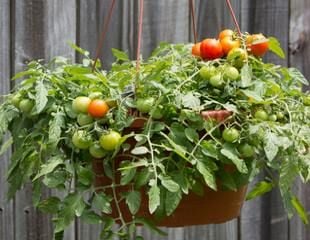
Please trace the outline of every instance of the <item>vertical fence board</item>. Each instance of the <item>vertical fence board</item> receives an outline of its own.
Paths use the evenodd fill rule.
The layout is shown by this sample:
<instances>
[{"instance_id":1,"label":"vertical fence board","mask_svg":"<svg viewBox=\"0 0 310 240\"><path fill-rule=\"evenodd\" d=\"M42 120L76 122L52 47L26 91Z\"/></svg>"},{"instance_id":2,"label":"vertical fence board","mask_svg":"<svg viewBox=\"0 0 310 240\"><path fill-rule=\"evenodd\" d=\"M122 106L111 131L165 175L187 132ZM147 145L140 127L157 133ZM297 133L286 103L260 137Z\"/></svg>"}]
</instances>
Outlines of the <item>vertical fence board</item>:
<instances>
[{"instance_id":1,"label":"vertical fence board","mask_svg":"<svg viewBox=\"0 0 310 240\"><path fill-rule=\"evenodd\" d=\"M5 0L0 2L0 94L7 94L10 90L10 63L11 61L10 52L10 0ZM6 193L7 193L6 172L8 168L9 159L10 155L10 150L0 158L0 165L1 163L0 172L0 239L14 240L14 216L13 201L7 202ZM0 105L2 101L0 98Z\"/></svg>"},{"instance_id":2,"label":"vertical fence board","mask_svg":"<svg viewBox=\"0 0 310 240\"><path fill-rule=\"evenodd\" d=\"M310 38L310 2L306 0L299 1L291 1L290 4L291 11L290 26L290 32L289 47L290 45L289 65L297 68L303 73L310 83L310 71L309 67L310 62L308 57L310 53L310 46L309 42ZM289 230L289 239L292 240L298 239L309 240L310 238L310 230L308 226L305 226L297 216L295 216L290 220ZM296 182L294 190L296 194L304 205L307 211L310 212L310 187L304 185L300 180ZM309 85L307 88L309 91Z\"/></svg>"}]
</instances>

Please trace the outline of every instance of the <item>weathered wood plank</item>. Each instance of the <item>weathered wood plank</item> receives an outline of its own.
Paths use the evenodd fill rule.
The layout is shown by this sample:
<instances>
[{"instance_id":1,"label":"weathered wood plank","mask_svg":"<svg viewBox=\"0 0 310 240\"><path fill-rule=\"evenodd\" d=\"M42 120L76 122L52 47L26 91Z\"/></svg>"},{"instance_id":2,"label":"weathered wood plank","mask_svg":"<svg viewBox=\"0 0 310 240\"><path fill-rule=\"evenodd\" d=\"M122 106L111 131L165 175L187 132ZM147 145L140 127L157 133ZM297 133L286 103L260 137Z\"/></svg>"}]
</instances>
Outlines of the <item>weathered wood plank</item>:
<instances>
[{"instance_id":1,"label":"weathered wood plank","mask_svg":"<svg viewBox=\"0 0 310 240\"><path fill-rule=\"evenodd\" d=\"M10 89L10 64L11 60L10 51L10 42L11 38L10 33L10 0L5 0L0 2L0 82L0 94L5 94L9 93ZM7 193L6 172L8 168L10 155L10 150L0 158L0 165L1 163L0 172L0 239L14 240L14 210L13 201L7 202L6 193ZM1 104L1 98L0 101Z\"/></svg>"},{"instance_id":2,"label":"weathered wood plank","mask_svg":"<svg viewBox=\"0 0 310 240\"><path fill-rule=\"evenodd\" d=\"M68 40L75 42L75 27L76 23L75 12L75 1L50 1L30 0L28 1L15 1L14 44L12 51L14 51L14 71L17 72L21 70L26 62L31 59L39 59L50 58L52 55L57 54L72 56L72 52L66 44ZM38 212L37 210L33 208L31 198L32 192L30 187L26 187L26 189L18 193L16 199L15 213L16 231L16 239L23 239L27 240L38 239L52 239L52 226L51 219L47 216ZM74 239L74 229L71 229L66 239ZM45 196L49 195L49 191L44 191Z\"/></svg>"}]
</instances>

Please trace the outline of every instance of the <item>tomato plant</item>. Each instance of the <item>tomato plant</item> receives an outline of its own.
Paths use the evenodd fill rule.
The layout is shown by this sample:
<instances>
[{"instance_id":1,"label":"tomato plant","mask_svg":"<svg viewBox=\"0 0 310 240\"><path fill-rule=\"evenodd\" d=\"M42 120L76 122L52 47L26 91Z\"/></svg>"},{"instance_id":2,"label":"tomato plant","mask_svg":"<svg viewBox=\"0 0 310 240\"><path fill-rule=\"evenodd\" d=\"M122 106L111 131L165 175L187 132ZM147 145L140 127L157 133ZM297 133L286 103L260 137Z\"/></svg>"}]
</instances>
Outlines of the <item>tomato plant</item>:
<instances>
[{"instance_id":1,"label":"tomato plant","mask_svg":"<svg viewBox=\"0 0 310 240\"><path fill-rule=\"evenodd\" d=\"M238 148L242 156L248 158L253 157L255 153L254 147L248 144L249 143L245 143L241 145L240 144L239 148Z\"/></svg>"},{"instance_id":2,"label":"tomato plant","mask_svg":"<svg viewBox=\"0 0 310 240\"><path fill-rule=\"evenodd\" d=\"M11 99L12 104L16 107L19 108L19 105L22 99L22 95L18 92L16 94L15 93Z\"/></svg>"},{"instance_id":3,"label":"tomato plant","mask_svg":"<svg viewBox=\"0 0 310 240\"><path fill-rule=\"evenodd\" d=\"M213 87L220 88L223 86L224 82L223 78L221 74L217 74L213 76L212 76L209 81L209 82Z\"/></svg>"},{"instance_id":4,"label":"tomato plant","mask_svg":"<svg viewBox=\"0 0 310 240\"><path fill-rule=\"evenodd\" d=\"M225 79L236 80L238 79L240 75L238 69L237 69L234 67L230 66L226 66L224 70L224 77Z\"/></svg>"},{"instance_id":5,"label":"tomato plant","mask_svg":"<svg viewBox=\"0 0 310 240\"><path fill-rule=\"evenodd\" d=\"M106 155L106 151L101 147L99 143L93 143L89 148L89 153L90 153L92 157L99 159L104 157Z\"/></svg>"},{"instance_id":6,"label":"tomato plant","mask_svg":"<svg viewBox=\"0 0 310 240\"><path fill-rule=\"evenodd\" d=\"M103 95L102 93L97 91L98 92L92 92L87 96L92 100L96 99L100 99L104 96Z\"/></svg>"},{"instance_id":7,"label":"tomato plant","mask_svg":"<svg viewBox=\"0 0 310 240\"><path fill-rule=\"evenodd\" d=\"M24 99L22 100L21 100L19 104L19 108L22 112L26 113L30 113L34 106L34 102L32 100L28 99Z\"/></svg>"},{"instance_id":8,"label":"tomato plant","mask_svg":"<svg viewBox=\"0 0 310 240\"><path fill-rule=\"evenodd\" d=\"M111 151L115 149L119 144L121 139L121 135L118 132L114 131L110 131L109 133L101 135L100 140L99 138L100 145L104 150Z\"/></svg>"},{"instance_id":9,"label":"tomato plant","mask_svg":"<svg viewBox=\"0 0 310 240\"><path fill-rule=\"evenodd\" d=\"M261 57L268 51L269 47L268 39L265 36L261 34L254 34L248 36L246 41L249 52L256 56Z\"/></svg>"},{"instance_id":10,"label":"tomato plant","mask_svg":"<svg viewBox=\"0 0 310 240\"><path fill-rule=\"evenodd\" d=\"M72 142L75 147L81 149L88 149L91 144L91 140L87 132L83 130L79 130L75 132L72 137Z\"/></svg>"},{"instance_id":11,"label":"tomato plant","mask_svg":"<svg viewBox=\"0 0 310 240\"><path fill-rule=\"evenodd\" d=\"M208 80L213 76L216 74L216 67L212 66L204 66L200 69L199 73L202 78L206 80Z\"/></svg>"},{"instance_id":12,"label":"tomato plant","mask_svg":"<svg viewBox=\"0 0 310 240\"><path fill-rule=\"evenodd\" d=\"M258 109L255 113L255 115L254 115L256 119L258 119L264 121L268 120L268 116L269 117L266 111L262 109Z\"/></svg>"},{"instance_id":13,"label":"tomato plant","mask_svg":"<svg viewBox=\"0 0 310 240\"><path fill-rule=\"evenodd\" d=\"M90 116L86 114L82 114L82 113L78 115L77 120L78 124L81 126L87 125L92 123L93 122L93 118Z\"/></svg>"},{"instance_id":14,"label":"tomato plant","mask_svg":"<svg viewBox=\"0 0 310 240\"><path fill-rule=\"evenodd\" d=\"M200 54L203 59L210 60L216 59L222 57L224 53L221 45L219 41L215 39L206 39L202 41L200 47Z\"/></svg>"},{"instance_id":15,"label":"tomato plant","mask_svg":"<svg viewBox=\"0 0 310 240\"><path fill-rule=\"evenodd\" d=\"M231 142L230 143L237 141L239 137L239 132L236 128L232 127L233 128L225 128L225 129L222 134L223 139L227 142Z\"/></svg>"},{"instance_id":16,"label":"tomato plant","mask_svg":"<svg viewBox=\"0 0 310 240\"><path fill-rule=\"evenodd\" d=\"M154 98L150 97L146 98L139 98L136 102L136 108L142 113L149 113L153 106L154 106L155 100Z\"/></svg>"},{"instance_id":17,"label":"tomato plant","mask_svg":"<svg viewBox=\"0 0 310 240\"><path fill-rule=\"evenodd\" d=\"M108 112L109 111L109 107L107 103L103 100L99 99L96 99L92 100L88 107L88 111L89 115L95 118L101 118L105 116Z\"/></svg>"},{"instance_id":18,"label":"tomato plant","mask_svg":"<svg viewBox=\"0 0 310 240\"><path fill-rule=\"evenodd\" d=\"M87 113L88 107L91 102L91 99L88 97L84 96L80 96L76 98L72 101L72 108L74 112L79 113Z\"/></svg>"}]
</instances>

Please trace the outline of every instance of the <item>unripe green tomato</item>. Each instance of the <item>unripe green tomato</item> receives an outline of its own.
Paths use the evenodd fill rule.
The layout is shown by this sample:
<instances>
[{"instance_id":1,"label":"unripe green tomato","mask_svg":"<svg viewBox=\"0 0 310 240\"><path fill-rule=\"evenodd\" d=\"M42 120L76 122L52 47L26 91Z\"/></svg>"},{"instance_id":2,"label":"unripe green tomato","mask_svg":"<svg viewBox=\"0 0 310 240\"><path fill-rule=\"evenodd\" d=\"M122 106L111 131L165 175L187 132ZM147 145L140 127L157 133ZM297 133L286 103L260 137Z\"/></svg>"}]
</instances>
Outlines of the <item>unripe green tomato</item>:
<instances>
[{"instance_id":1,"label":"unripe green tomato","mask_svg":"<svg viewBox=\"0 0 310 240\"><path fill-rule=\"evenodd\" d=\"M212 76L209 81L209 82L213 87L220 88L223 86L224 82L221 75L219 74L215 74L217 75Z\"/></svg>"},{"instance_id":2,"label":"unripe green tomato","mask_svg":"<svg viewBox=\"0 0 310 240\"><path fill-rule=\"evenodd\" d=\"M242 156L248 158L253 156L255 152L254 147L246 143L244 144L242 144L238 149Z\"/></svg>"},{"instance_id":3,"label":"unripe green tomato","mask_svg":"<svg viewBox=\"0 0 310 240\"><path fill-rule=\"evenodd\" d=\"M225 68L224 71L224 79L235 80L237 80L239 77L239 73L238 69L232 66L229 66Z\"/></svg>"},{"instance_id":4,"label":"unripe green tomato","mask_svg":"<svg viewBox=\"0 0 310 240\"><path fill-rule=\"evenodd\" d=\"M72 103L72 108L74 112L79 113L87 113L89 104L91 103L91 99L88 97L82 96L78 96L80 97L75 98Z\"/></svg>"},{"instance_id":5,"label":"unripe green tomato","mask_svg":"<svg viewBox=\"0 0 310 240\"><path fill-rule=\"evenodd\" d=\"M209 80L210 78L216 74L216 68L213 66L204 66L200 69L199 73L201 77L205 80Z\"/></svg>"},{"instance_id":6,"label":"unripe green tomato","mask_svg":"<svg viewBox=\"0 0 310 240\"><path fill-rule=\"evenodd\" d=\"M100 146L104 149L108 151L111 151L115 149L118 145L121 139L121 135L117 132L115 131L111 131L107 134L102 134L99 140Z\"/></svg>"},{"instance_id":7,"label":"unripe green tomato","mask_svg":"<svg viewBox=\"0 0 310 240\"><path fill-rule=\"evenodd\" d=\"M305 96L304 95L303 100L304 105L309 106L310 106L310 96Z\"/></svg>"},{"instance_id":8,"label":"unripe green tomato","mask_svg":"<svg viewBox=\"0 0 310 240\"><path fill-rule=\"evenodd\" d=\"M275 114L273 114L269 116L269 120L274 122L277 121L277 115Z\"/></svg>"},{"instance_id":9,"label":"unripe green tomato","mask_svg":"<svg viewBox=\"0 0 310 240\"><path fill-rule=\"evenodd\" d=\"M87 132L83 130L79 130L75 132L72 137L72 142L74 146L80 149L87 149L89 148L91 144L91 140Z\"/></svg>"},{"instance_id":10,"label":"unripe green tomato","mask_svg":"<svg viewBox=\"0 0 310 240\"><path fill-rule=\"evenodd\" d=\"M19 93L14 94L12 98L11 99L11 103L17 108L19 108L19 105L22 99L22 95L18 92Z\"/></svg>"},{"instance_id":11,"label":"unripe green tomato","mask_svg":"<svg viewBox=\"0 0 310 240\"><path fill-rule=\"evenodd\" d=\"M80 113L77 118L77 121L80 126L82 126L90 124L93 122L93 118L90 116L86 114Z\"/></svg>"},{"instance_id":12,"label":"unripe green tomato","mask_svg":"<svg viewBox=\"0 0 310 240\"><path fill-rule=\"evenodd\" d=\"M146 99L140 98L136 101L136 108L140 111L138 112L145 113L149 113L153 107L154 103L155 103L155 99L151 97L147 98L144 98Z\"/></svg>"},{"instance_id":13,"label":"unripe green tomato","mask_svg":"<svg viewBox=\"0 0 310 240\"><path fill-rule=\"evenodd\" d=\"M260 109L256 111L254 116L256 119L264 121L268 120L268 115L266 111L261 109Z\"/></svg>"},{"instance_id":14,"label":"unripe green tomato","mask_svg":"<svg viewBox=\"0 0 310 240\"><path fill-rule=\"evenodd\" d=\"M106 155L106 151L98 144L100 143L94 143L94 144L90 146L89 151L89 152L91 155L92 156L95 158L102 158Z\"/></svg>"},{"instance_id":15,"label":"unripe green tomato","mask_svg":"<svg viewBox=\"0 0 310 240\"><path fill-rule=\"evenodd\" d=\"M32 109L34 106L34 101L29 99L24 99L20 101L19 106L20 111L24 112L25 113L30 113Z\"/></svg>"},{"instance_id":16,"label":"unripe green tomato","mask_svg":"<svg viewBox=\"0 0 310 240\"><path fill-rule=\"evenodd\" d=\"M239 135L240 135L238 130L232 127L233 128L227 128L223 131L222 135L223 139L227 142L230 142L231 143L236 141L239 137Z\"/></svg>"},{"instance_id":17,"label":"unripe green tomato","mask_svg":"<svg viewBox=\"0 0 310 240\"><path fill-rule=\"evenodd\" d=\"M276 118L280 120L284 119L285 116L282 112L278 112L276 116L278 117Z\"/></svg>"},{"instance_id":18,"label":"unripe green tomato","mask_svg":"<svg viewBox=\"0 0 310 240\"><path fill-rule=\"evenodd\" d=\"M161 119L163 116L163 108L160 104L160 106L156 106L158 107L152 112L152 118L158 120L156 119Z\"/></svg>"},{"instance_id":19,"label":"unripe green tomato","mask_svg":"<svg viewBox=\"0 0 310 240\"><path fill-rule=\"evenodd\" d=\"M97 99L102 99L103 98L103 94L101 92L97 91L98 92L91 92L88 97L92 100Z\"/></svg>"}]
</instances>

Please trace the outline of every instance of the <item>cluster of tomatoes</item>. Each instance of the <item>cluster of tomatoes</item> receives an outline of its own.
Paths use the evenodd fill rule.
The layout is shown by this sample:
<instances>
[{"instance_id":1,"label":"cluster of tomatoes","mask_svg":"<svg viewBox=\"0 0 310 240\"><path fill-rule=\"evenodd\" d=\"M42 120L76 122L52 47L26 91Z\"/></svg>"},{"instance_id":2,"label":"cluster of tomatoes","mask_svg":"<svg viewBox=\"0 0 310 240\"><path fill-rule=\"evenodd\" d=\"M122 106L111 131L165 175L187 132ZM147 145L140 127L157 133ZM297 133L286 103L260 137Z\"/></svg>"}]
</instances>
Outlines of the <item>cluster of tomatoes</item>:
<instances>
[{"instance_id":1,"label":"cluster of tomatoes","mask_svg":"<svg viewBox=\"0 0 310 240\"><path fill-rule=\"evenodd\" d=\"M96 92L89 95L88 97L84 96L80 96L76 98L72 101L72 108L74 112L78 114L77 117L77 121L80 126L84 126L92 123L96 119L100 119L105 117L109 111L110 107L113 103L100 99L102 95L100 92L96 93ZM76 130L72 137L72 142L75 147L81 149L89 149L89 153L96 158L101 158L105 156L108 151L113 151L119 144L121 140L121 136L118 132L111 130L103 134L99 137L99 141L94 142L89 134L87 130Z\"/></svg>"},{"instance_id":2,"label":"cluster of tomatoes","mask_svg":"<svg viewBox=\"0 0 310 240\"><path fill-rule=\"evenodd\" d=\"M235 66L240 67L244 64L241 63L248 57L248 53L255 55L253 56L261 57L269 50L268 39L264 35L258 34L246 35L244 41L242 36L238 36L232 29L226 29L221 31L217 39L213 38L208 38L196 44L192 48L192 55L200 57L205 60L213 60L227 56L227 60L233 62ZM236 61L236 57L239 58Z\"/></svg>"}]
</instances>

